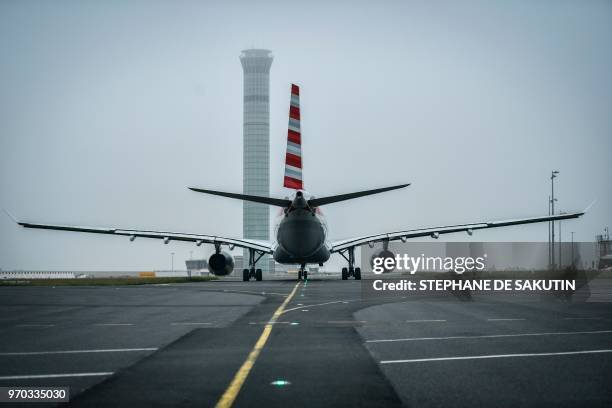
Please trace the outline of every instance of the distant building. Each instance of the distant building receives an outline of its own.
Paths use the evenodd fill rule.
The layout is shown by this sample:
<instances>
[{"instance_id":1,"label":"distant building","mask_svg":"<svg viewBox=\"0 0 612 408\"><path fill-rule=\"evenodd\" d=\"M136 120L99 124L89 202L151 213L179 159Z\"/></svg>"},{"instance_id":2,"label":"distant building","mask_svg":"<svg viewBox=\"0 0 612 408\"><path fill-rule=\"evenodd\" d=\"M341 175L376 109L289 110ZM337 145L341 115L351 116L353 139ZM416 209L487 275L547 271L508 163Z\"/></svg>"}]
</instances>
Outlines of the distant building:
<instances>
[{"instance_id":1,"label":"distant building","mask_svg":"<svg viewBox=\"0 0 612 408\"><path fill-rule=\"evenodd\" d=\"M243 193L252 195L269 196L269 155L270 146L269 137L269 75L273 58L270 50L260 49L250 49L242 51L240 58L244 73L243 92ZM267 205L243 201L243 238L269 240L270 232L270 213ZM271 269L270 257L266 255L258 261L257 267L268 273ZM248 266L248 249L244 253L245 265Z\"/></svg>"},{"instance_id":2,"label":"distant building","mask_svg":"<svg viewBox=\"0 0 612 408\"><path fill-rule=\"evenodd\" d=\"M234 258L234 273L241 273L244 268L244 257L241 255L236 255Z\"/></svg>"},{"instance_id":3,"label":"distant building","mask_svg":"<svg viewBox=\"0 0 612 408\"><path fill-rule=\"evenodd\" d=\"M73 272L57 271L0 271L0 279L7 280L22 279L26 280L43 279L74 279L81 276Z\"/></svg>"},{"instance_id":4,"label":"distant building","mask_svg":"<svg viewBox=\"0 0 612 408\"><path fill-rule=\"evenodd\" d=\"M275 262L274 267L275 274L276 273L286 273L288 269L289 267L290 269L290 265L285 265Z\"/></svg>"},{"instance_id":5,"label":"distant building","mask_svg":"<svg viewBox=\"0 0 612 408\"><path fill-rule=\"evenodd\" d=\"M208 263L206 259L195 259L191 260L185 260L186 268L189 271L199 271L208 270Z\"/></svg>"}]
</instances>

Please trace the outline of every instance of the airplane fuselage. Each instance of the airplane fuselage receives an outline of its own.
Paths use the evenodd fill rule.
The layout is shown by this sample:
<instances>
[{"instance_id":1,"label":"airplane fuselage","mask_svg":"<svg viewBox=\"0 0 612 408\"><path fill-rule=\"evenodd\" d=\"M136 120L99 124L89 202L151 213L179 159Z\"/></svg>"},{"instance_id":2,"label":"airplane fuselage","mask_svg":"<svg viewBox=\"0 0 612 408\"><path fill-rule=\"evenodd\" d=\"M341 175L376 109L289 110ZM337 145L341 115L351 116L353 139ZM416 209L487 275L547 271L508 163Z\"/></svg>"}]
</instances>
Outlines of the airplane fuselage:
<instances>
[{"instance_id":1,"label":"airplane fuselage","mask_svg":"<svg viewBox=\"0 0 612 408\"><path fill-rule=\"evenodd\" d=\"M318 208L310 208L302 192L298 191L294 197L290 206L282 210L275 230L276 240L273 256L277 262L285 264L322 264L330 258L330 249L326 243L327 227L324 216Z\"/></svg>"}]
</instances>

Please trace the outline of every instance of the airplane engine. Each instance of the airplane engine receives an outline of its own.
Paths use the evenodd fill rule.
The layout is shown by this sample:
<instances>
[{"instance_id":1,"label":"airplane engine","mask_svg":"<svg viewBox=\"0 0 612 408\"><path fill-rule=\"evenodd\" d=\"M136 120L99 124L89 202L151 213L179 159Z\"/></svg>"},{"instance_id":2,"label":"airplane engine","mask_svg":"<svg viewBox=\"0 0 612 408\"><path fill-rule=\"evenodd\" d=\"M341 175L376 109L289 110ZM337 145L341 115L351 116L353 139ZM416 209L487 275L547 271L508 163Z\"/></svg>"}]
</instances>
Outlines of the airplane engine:
<instances>
[{"instance_id":1,"label":"airplane engine","mask_svg":"<svg viewBox=\"0 0 612 408\"><path fill-rule=\"evenodd\" d=\"M373 254L370 260L370 264L373 269L374 265L374 259L377 258L382 258L386 259L389 258L394 259L394 261L393 265L395 265L395 254L390 251L390 250L382 248L375 252ZM391 272L396 268L394 267L390 269L385 268L384 263L385 265L385 261L383 261L382 265L381 265L384 269L383 273L387 273Z\"/></svg>"},{"instance_id":2,"label":"airplane engine","mask_svg":"<svg viewBox=\"0 0 612 408\"><path fill-rule=\"evenodd\" d=\"M217 276L224 276L232 273L234 268L234 261L233 256L225 252L219 252L221 253L216 253L210 256L208 263L209 269L210 272Z\"/></svg>"}]
</instances>

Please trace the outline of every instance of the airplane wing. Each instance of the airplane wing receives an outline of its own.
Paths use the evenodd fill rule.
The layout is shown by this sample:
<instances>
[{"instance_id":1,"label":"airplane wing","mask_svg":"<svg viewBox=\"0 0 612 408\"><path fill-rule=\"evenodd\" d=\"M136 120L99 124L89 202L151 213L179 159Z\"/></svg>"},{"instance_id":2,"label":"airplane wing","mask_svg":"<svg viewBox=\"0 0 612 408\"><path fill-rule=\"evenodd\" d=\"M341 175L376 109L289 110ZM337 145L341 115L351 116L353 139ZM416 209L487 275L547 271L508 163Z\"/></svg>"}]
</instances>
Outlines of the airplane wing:
<instances>
[{"instance_id":1,"label":"airplane wing","mask_svg":"<svg viewBox=\"0 0 612 408\"><path fill-rule=\"evenodd\" d=\"M252 249L264 253L272 254L272 243L265 241L257 240L228 238L219 236L161 231L110 228L88 227L33 223L18 221L11 216L18 224L26 228L46 229L68 231L126 236L132 241L136 238L150 238L161 239L166 244L171 241L195 242L199 247L202 243L213 244L226 245L233 249L233 247L238 247Z\"/></svg>"},{"instance_id":2,"label":"airplane wing","mask_svg":"<svg viewBox=\"0 0 612 408\"><path fill-rule=\"evenodd\" d=\"M445 226L425 228L392 232L358 237L332 242L331 253L340 252L359 245L368 244L385 241L395 241L399 240L404 241L408 239L428 236L436 239L442 234L461 232L467 232L470 236L474 230L502 227L525 224L553 221L576 218L584 215L586 211L554 215L507 220Z\"/></svg>"}]
</instances>

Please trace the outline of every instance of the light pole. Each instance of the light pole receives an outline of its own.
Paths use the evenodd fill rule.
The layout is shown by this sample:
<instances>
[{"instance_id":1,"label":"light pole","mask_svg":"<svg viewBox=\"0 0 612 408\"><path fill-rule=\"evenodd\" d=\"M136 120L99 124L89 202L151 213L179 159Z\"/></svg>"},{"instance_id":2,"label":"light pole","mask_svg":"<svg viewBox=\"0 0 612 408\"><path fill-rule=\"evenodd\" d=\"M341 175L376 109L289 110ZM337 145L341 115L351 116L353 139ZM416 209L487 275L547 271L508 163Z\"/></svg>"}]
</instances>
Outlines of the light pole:
<instances>
[{"instance_id":1,"label":"light pole","mask_svg":"<svg viewBox=\"0 0 612 408\"><path fill-rule=\"evenodd\" d=\"M171 270L173 273L174 269L174 254L176 253L172 252L171 253Z\"/></svg>"},{"instance_id":2,"label":"light pole","mask_svg":"<svg viewBox=\"0 0 612 408\"><path fill-rule=\"evenodd\" d=\"M607 255L610 251L609 252L610 243L610 239L609 228L606 226L604 229L604 237L603 235L604 243L604 254L602 255Z\"/></svg>"},{"instance_id":3,"label":"light pole","mask_svg":"<svg viewBox=\"0 0 612 408\"><path fill-rule=\"evenodd\" d=\"M551 221L551 262L552 270L554 271L556 267L555 262L554 246L555 246L554 222L555 221ZM554 169L551 173L551 215L555 215L554 206L555 201L554 194L554 180L560 172Z\"/></svg>"},{"instance_id":4,"label":"light pole","mask_svg":"<svg viewBox=\"0 0 612 408\"><path fill-rule=\"evenodd\" d=\"M551 222L549 220L548 225L548 267L550 268L552 264L552 259L550 255L550 226ZM550 201L551 203L550 194L548 197L548 215L550 218Z\"/></svg>"},{"instance_id":5,"label":"light pole","mask_svg":"<svg viewBox=\"0 0 612 408\"><path fill-rule=\"evenodd\" d=\"M572 270L574 267L574 233L576 233L572 231L571 234L571 254L572 260L571 264Z\"/></svg>"},{"instance_id":6,"label":"light pole","mask_svg":"<svg viewBox=\"0 0 612 408\"><path fill-rule=\"evenodd\" d=\"M561 269L563 268L562 259L562 226L561 228L562 223L563 222L559 221L559 251L558 249L559 257L559 268ZM561 215L566 214L566 212L562 211L558 213Z\"/></svg>"}]
</instances>

